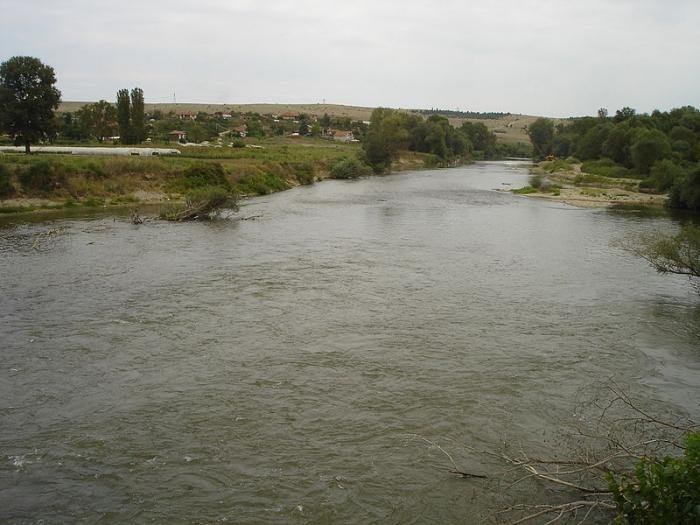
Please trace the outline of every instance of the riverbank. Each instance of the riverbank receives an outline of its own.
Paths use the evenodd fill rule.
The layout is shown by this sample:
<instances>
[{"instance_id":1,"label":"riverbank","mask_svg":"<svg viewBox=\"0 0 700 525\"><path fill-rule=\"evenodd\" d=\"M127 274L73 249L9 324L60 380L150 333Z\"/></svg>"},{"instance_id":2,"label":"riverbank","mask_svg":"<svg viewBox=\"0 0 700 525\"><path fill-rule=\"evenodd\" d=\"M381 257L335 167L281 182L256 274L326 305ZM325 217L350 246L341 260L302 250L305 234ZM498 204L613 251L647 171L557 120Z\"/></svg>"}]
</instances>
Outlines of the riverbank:
<instances>
[{"instance_id":1,"label":"riverbank","mask_svg":"<svg viewBox=\"0 0 700 525\"><path fill-rule=\"evenodd\" d=\"M609 177L582 171L582 163L557 160L542 162L531 168L530 185L520 188L511 190L514 194L560 202L583 208L611 207L620 205L629 206L664 207L668 201L668 195L663 194L640 191L640 183L641 179L625 177Z\"/></svg>"},{"instance_id":2,"label":"riverbank","mask_svg":"<svg viewBox=\"0 0 700 525\"><path fill-rule=\"evenodd\" d=\"M69 209L99 209L178 204L184 201L189 190L206 182L196 175L193 187L192 172L206 165L218 165L222 176L217 184L222 185L238 198L269 194L333 177L333 167L345 159L357 159L361 149L358 143L338 143L321 139L301 138L291 139L278 137L259 141L247 140L244 147L236 148L201 147L180 147L181 155L170 157L146 157L134 156L124 157L41 154L27 156L23 154L0 154L0 179L4 176L7 183L4 199L0 198L0 214L35 213L47 213ZM391 166L392 172L435 168L435 158L428 154L405 151Z\"/></svg>"}]
</instances>

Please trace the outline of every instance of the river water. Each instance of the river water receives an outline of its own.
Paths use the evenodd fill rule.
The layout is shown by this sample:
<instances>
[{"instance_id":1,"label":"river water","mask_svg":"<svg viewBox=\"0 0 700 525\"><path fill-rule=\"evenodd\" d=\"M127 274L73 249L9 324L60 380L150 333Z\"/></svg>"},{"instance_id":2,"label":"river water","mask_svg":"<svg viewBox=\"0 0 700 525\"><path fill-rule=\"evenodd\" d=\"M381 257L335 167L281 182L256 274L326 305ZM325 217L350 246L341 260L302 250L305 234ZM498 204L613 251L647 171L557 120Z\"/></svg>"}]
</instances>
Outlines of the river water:
<instances>
[{"instance_id":1,"label":"river water","mask_svg":"<svg viewBox=\"0 0 700 525\"><path fill-rule=\"evenodd\" d=\"M461 468L480 473L494 473L494 461L475 451L507 441L555 453L557 433L571 427L574 412L599 381L614 381L658 412L700 417L700 301L683 277L658 275L645 263L610 243L620 237L653 228L669 229L671 220L571 207L494 191L527 184L527 169L511 161L350 181L329 181L247 201L239 213L207 224L149 221L136 227L123 218L101 217L4 224L0 229L0 521L14 523L133 522L194 523L481 523L490 517L501 496L491 481L462 479L448 473L449 455Z\"/></svg>"}]
</instances>

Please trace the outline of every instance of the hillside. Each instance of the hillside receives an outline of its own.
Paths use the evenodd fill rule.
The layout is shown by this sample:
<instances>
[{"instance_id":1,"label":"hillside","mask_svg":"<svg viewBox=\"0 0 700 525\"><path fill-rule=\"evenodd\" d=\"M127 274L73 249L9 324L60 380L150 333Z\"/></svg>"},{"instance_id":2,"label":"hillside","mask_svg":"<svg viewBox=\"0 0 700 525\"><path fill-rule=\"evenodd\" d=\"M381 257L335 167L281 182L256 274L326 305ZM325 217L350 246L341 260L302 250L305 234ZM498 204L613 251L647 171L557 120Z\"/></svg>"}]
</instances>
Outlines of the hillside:
<instances>
[{"instance_id":1,"label":"hillside","mask_svg":"<svg viewBox=\"0 0 700 525\"><path fill-rule=\"evenodd\" d=\"M288 112L296 112L319 116L326 114L339 117L349 117L354 120L369 121L374 108L333 104L201 104L179 103L159 103L145 105L146 112L157 110L166 113L170 112L241 113L251 112L263 114L278 114ZM463 121L482 122L497 135L499 141L513 143L521 142L528 143L529 139L524 128L540 117L520 114L511 114L497 119L481 119L449 118L452 125L459 126ZM66 101L59 106L59 112L74 112L90 102ZM414 112L410 108L401 111ZM557 123L561 120L553 119Z\"/></svg>"}]
</instances>

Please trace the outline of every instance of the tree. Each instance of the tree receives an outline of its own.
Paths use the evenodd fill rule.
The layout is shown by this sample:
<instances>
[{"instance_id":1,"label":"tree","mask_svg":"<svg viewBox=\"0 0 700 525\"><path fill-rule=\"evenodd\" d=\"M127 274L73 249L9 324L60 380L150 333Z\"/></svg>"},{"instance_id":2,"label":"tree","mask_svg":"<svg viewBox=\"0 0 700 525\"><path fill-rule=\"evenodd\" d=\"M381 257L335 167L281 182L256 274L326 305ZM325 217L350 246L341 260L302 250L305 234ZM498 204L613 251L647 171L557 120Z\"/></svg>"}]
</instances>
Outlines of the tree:
<instances>
[{"instance_id":1,"label":"tree","mask_svg":"<svg viewBox=\"0 0 700 525\"><path fill-rule=\"evenodd\" d=\"M684 225L677 235L649 234L624 241L623 247L632 253L646 260L660 273L686 275L690 278L700 278L700 226ZM700 286L695 285L699 293Z\"/></svg>"},{"instance_id":2,"label":"tree","mask_svg":"<svg viewBox=\"0 0 700 525\"><path fill-rule=\"evenodd\" d=\"M141 143L146 139L145 129L144 99L143 90L137 87L132 89L131 94L131 109L130 113L131 137L135 143Z\"/></svg>"},{"instance_id":3,"label":"tree","mask_svg":"<svg viewBox=\"0 0 700 525\"><path fill-rule=\"evenodd\" d=\"M131 89L131 95L128 89L122 89L117 92L117 119L119 128L120 142L123 144L137 144L145 140L145 125L144 102L143 92L139 87Z\"/></svg>"},{"instance_id":4,"label":"tree","mask_svg":"<svg viewBox=\"0 0 700 525\"><path fill-rule=\"evenodd\" d=\"M116 108L105 100L101 100L98 102L84 106L77 112L77 116L80 123L90 136L102 142L105 137L113 136L117 123L117 112Z\"/></svg>"},{"instance_id":5,"label":"tree","mask_svg":"<svg viewBox=\"0 0 700 525\"><path fill-rule=\"evenodd\" d=\"M533 146L533 154L536 159L543 159L552 153L554 132L554 125L552 120L545 118L538 118L528 127L526 131L530 139Z\"/></svg>"},{"instance_id":6,"label":"tree","mask_svg":"<svg viewBox=\"0 0 700 525\"><path fill-rule=\"evenodd\" d=\"M56 128L54 112L60 102L61 92L54 86L56 79L53 68L44 64L37 58L26 56L15 56L0 65L0 129L12 136L16 144L23 144L28 155L31 143L50 137Z\"/></svg>"},{"instance_id":7,"label":"tree","mask_svg":"<svg viewBox=\"0 0 700 525\"><path fill-rule=\"evenodd\" d=\"M122 89L117 92L117 117L120 140L124 144L131 144L131 115L129 91L126 89Z\"/></svg>"},{"instance_id":8,"label":"tree","mask_svg":"<svg viewBox=\"0 0 700 525\"><path fill-rule=\"evenodd\" d=\"M637 133L630 149L632 162L634 166L640 174L648 174L652 166L658 161L670 157L671 153L671 147L668 138L661 131L652 129L644 129Z\"/></svg>"}]
</instances>

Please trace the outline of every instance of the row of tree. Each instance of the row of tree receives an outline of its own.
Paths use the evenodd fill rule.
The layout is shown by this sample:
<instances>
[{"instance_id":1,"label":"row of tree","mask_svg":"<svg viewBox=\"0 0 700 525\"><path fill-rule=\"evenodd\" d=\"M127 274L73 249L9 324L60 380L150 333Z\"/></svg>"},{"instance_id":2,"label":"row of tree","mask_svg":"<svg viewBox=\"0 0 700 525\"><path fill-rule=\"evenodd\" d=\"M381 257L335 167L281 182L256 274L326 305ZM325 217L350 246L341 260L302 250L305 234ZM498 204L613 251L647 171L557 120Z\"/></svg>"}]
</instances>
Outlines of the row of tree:
<instances>
[{"instance_id":1,"label":"row of tree","mask_svg":"<svg viewBox=\"0 0 700 525\"><path fill-rule=\"evenodd\" d=\"M608 116L606 109L599 110L598 117L587 117L571 119L567 122L556 124L550 119L540 118L529 126L528 131L533 147L534 158L539 161L549 156L564 158L572 156L582 161L606 159L612 167L618 166L627 170L631 174L643 178L642 187L664 192L670 191L672 206L700 210L700 111L692 106L686 106L666 112L655 111L650 114L637 114L635 110L628 107L618 110L613 117Z\"/></svg>"},{"instance_id":2,"label":"row of tree","mask_svg":"<svg viewBox=\"0 0 700 525\"><path fill-rule=\"evenodd\" d=\"M475 155L487 158L495 155L496 137L483 123L464 122L458 129L452 126L447 118L439 115L432 115L425 119L418 115L385 108L378 108L373 111L370 124L362 144L366 161L378 172L387 169L403 150L427 153L434 155L440 163L446 164Z\"/></svg>"}]
</instances>

